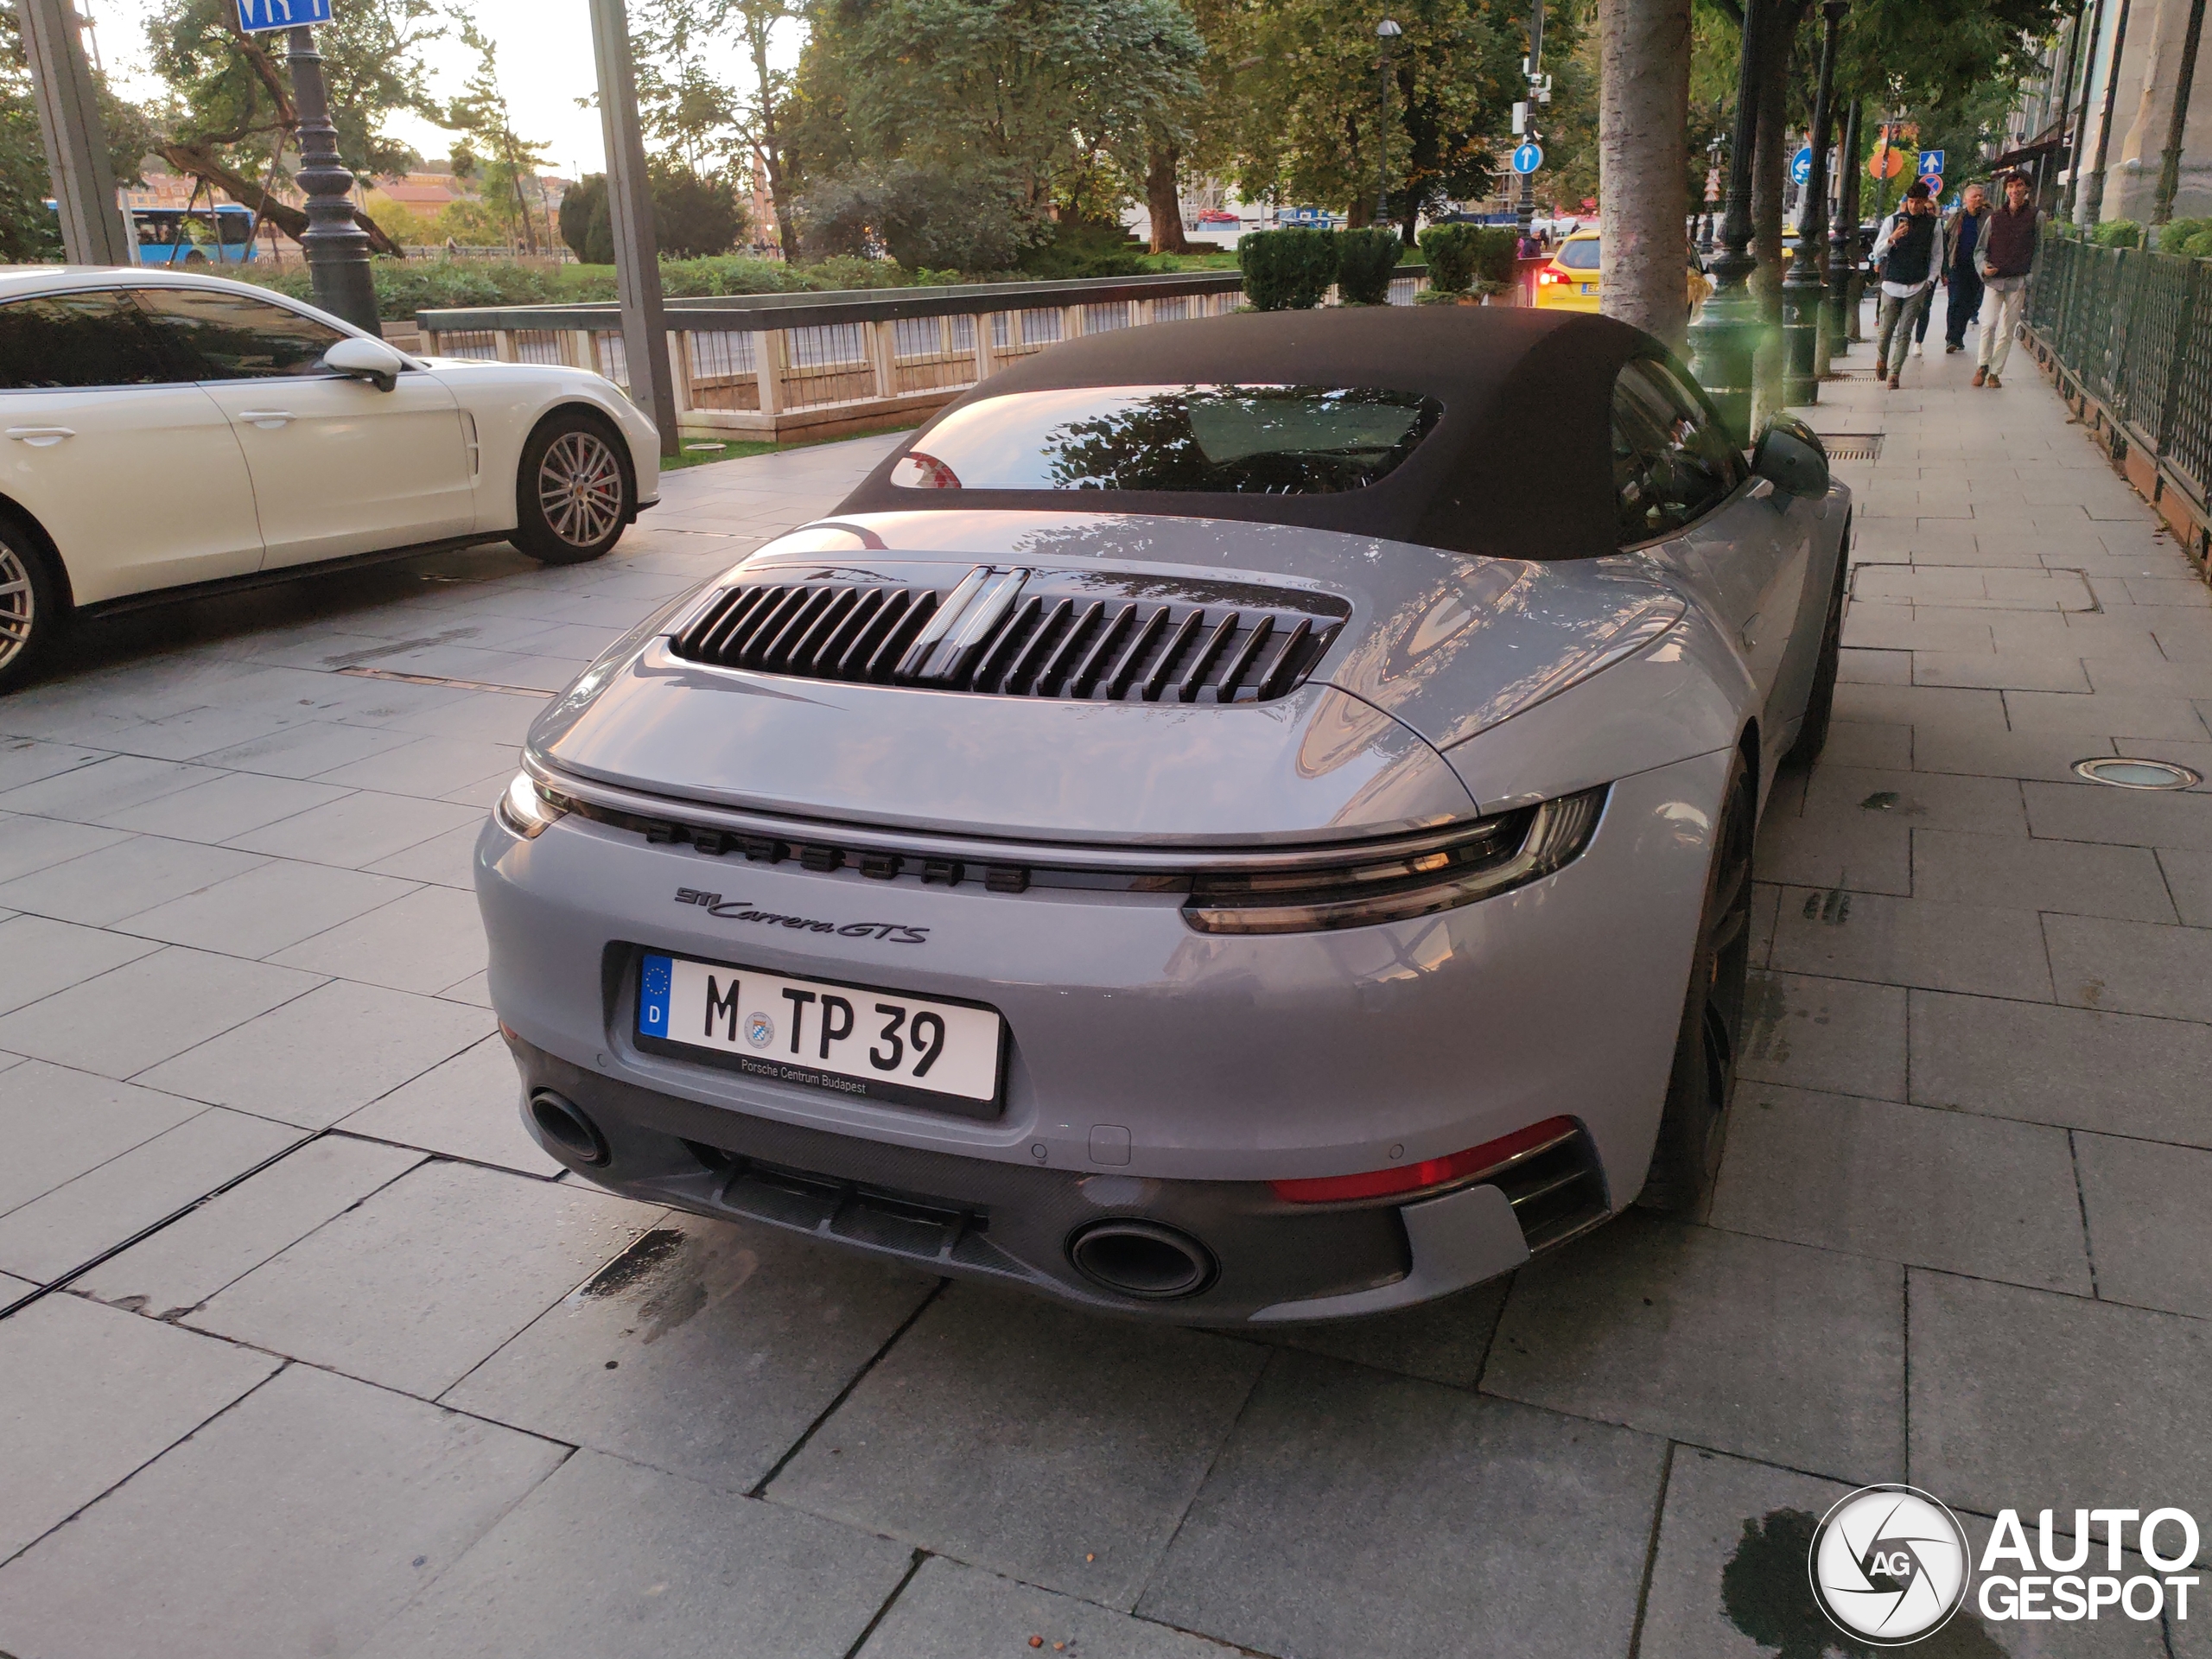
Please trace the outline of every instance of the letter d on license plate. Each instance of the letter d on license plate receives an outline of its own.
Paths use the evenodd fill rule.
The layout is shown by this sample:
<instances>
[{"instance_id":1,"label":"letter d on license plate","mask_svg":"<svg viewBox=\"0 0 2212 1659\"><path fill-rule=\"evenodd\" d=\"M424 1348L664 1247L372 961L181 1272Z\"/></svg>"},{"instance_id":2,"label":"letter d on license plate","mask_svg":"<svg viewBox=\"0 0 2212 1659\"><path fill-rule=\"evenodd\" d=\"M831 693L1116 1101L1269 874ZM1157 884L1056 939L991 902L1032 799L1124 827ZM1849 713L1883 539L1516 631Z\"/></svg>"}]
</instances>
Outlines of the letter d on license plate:
<instances>
[{"instance_id":1,"label":"letter d on license plate","mask_svg":"<svg viewBox=\"0 0 2212 1659\"><path fill-rule=\"evenodd\" d=\"M1002 1018L989 1007L827 981L777 976L738 965L702 963L648 951L640 961L635 1037L641 1050L706 1062L765 1078L874 1101L932 1108L978 1118L997 1116L1004 1029Z\"/></svg>"}]
</instances>

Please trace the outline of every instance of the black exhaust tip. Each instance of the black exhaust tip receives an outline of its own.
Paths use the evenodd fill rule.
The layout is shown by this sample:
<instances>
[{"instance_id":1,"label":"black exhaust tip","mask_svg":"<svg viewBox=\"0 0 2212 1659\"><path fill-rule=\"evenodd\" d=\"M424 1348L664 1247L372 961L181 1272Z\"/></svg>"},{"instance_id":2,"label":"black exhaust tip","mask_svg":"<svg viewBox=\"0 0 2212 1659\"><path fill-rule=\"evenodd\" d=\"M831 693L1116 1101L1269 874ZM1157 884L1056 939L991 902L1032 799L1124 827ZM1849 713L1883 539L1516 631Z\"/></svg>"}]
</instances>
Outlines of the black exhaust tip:
<instances>
[{"instance_id":1,"label":"black exhaust tip","mask_svg":"<svg viewBox=\"0 0 2212 1659\"><path fill-rule=\"evenodd\" d=\"M1213 1281L1217 1265L1203 1244L1173 1229L1140 1220L1107 1220L1091 1225L1071 1240L1068 1256L1079 1273L1096 1284L1124 1295L1152 1300L1176 1300L1199 1294Z\"/></svg>"},{"instance_id":2,"label":"black exhaust tip","mask_svg":"<svg viewBox=\"0 0 2212 1659\"><path fill-rule=\"evenodd\" d=\"M543 1135L576 1161L593 1166L607 1165L610 1155L607 1141L594 1125L575 1104L552 1090L541 1089L531 1092L528 1104L532 1119Z\"/></svg>"}]
</instances>

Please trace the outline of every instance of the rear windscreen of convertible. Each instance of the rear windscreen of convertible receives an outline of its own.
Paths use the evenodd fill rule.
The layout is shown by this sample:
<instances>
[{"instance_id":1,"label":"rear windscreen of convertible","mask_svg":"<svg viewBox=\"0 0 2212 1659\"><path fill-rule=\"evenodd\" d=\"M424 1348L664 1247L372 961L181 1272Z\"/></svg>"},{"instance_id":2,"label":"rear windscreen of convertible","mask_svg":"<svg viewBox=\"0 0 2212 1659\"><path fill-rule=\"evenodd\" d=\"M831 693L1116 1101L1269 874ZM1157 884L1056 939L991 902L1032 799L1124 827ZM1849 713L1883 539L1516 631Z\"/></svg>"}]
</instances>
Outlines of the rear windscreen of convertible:
<instances>
[{"instance_id":1,"label":"rear windscreen of convertible","mask_svg":"<svg viewBox=\"0 0 2212 1659\"><path fill-rule=\"evenodd\" d=\"M907 488L1161 492L1260 494L1328 494L1359 490L1382 479L1403 462L1435 425L1442 407L1434 398L1395 391L1297 385L1107 386L1045 390L984 398L950 413L898 463L890 481Z\"/></svg>"}]
</instances>

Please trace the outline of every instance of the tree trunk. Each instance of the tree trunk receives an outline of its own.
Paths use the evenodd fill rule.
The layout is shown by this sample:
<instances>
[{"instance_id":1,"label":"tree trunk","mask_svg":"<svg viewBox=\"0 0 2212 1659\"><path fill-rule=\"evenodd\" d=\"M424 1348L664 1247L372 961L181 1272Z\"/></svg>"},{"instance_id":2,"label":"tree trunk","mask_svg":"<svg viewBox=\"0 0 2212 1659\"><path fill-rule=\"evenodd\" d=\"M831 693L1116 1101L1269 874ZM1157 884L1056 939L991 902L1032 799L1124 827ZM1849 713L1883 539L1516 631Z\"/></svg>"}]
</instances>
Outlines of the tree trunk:
<instances>
[{"instance_id":1,"label":"tree trunk","mask_svg":"<svg viewBox=\"0 0 2212 1659\"><path fill-rule=\"evenodd\" d=\"M158 151L179 173L199 179L228 194L233 200L257 211L262 220L273 225L296 241L304 234L309 222L305 213L264 193L261 184L238 175L220 162L209 149L181 143L162 145ZM373 252L404 257L404 250L357 207L353 211L354 221L367 234Z\"/></svg>"},{"instance_id":2,"label":"tree trunk","mask_svg":"<svg viewBox=\"0 0 2212 1659\"><path fill-rule=\"evenodd\" d=\"M1179 150L1173 145L1155 144L1150 149L1146 184L1147 210L1150 220L1150 251L1154 253L1187 254L1192 251L1184 232L1178 188Z\"/></svg>"},{"instance_id":3,"label":"tree trunk","mask_svg":"<svg viewBox=\"0 0 2212 1659\"><path fill-rule=\"evenodd\" d=\"M1691 47L1691 0L1599 0L1600 93L1599 144L1603 311L1675 345L1683 341L1687 324L1686 136Z\"/></svg>"},{"instance_id":4,"label":"tree trunk","mask_svg":"<svg viewBox=\"0 0 2212 1659\"><path fill-rule=\"evenodd\" d=\"M1787 168L1788 71L1802 8L1796 0L1752 0L1763 5L1759 98L1752 181L1753 251L1758 262L1750 281L1766 322L1779 324L1783 227L1783 188Z\"/></svg>"}]
</instances>

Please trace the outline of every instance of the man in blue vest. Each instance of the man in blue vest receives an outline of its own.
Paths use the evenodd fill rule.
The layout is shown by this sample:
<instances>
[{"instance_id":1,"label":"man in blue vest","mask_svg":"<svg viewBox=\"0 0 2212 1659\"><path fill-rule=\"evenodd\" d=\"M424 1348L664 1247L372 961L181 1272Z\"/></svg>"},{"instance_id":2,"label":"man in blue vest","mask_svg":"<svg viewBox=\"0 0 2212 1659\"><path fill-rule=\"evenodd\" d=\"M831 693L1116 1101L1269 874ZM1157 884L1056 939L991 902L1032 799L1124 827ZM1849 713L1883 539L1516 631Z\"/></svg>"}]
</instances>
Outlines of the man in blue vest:
<instances>
[{"instance_id":1,"label":"man in blue vest","mask_svg":"<svg viewBox=\"0 0 2212 1659\"><path fill-rule=\"evenodd\" d=\"M1914 326L1925 309L1933 288L1947 264L1943 225L1927 184L1917 181L1909 188L1902 208L1886 222L1869 255L1879 266L1881 294L1877 322L1877 378L1885 378L1891 390L1899 387L1898 374L1911 342Z\"/></svg>"}]
</instances>

